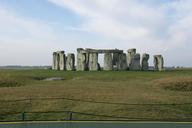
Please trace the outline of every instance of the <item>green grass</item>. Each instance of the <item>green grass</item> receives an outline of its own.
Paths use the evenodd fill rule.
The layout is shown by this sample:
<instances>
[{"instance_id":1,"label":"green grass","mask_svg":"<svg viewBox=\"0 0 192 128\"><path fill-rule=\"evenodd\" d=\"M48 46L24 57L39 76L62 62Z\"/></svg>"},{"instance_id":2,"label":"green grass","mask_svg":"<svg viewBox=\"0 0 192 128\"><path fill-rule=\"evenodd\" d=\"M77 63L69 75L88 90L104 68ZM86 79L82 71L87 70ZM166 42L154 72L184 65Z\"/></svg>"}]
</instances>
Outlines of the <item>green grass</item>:
<instances>
[{"instance_id":1,"label":"green grass","mask_svg":"<svg viewBox=\"0 0 192 128\"><path fill-rule=\"evenodd\" d=\"M12 120L20 118L20 115L12 116L8 115L8 113L21 112L28 111L26 112L49 111L73 111L85 113L90 113L100 115L108 115L120 117L137 118L167 119L188 119L192 120L192 105L183 103L192 103L192 70L188 69L189 70L182 70L159 72L154 72L150 71L148 72L124 71L120 72L116 71L83 72L69 72L45 70L0 70L0 120ZM43 120L63 119L65 114L63 113L55 113L50 114L28 114L28 118L31 120ZM80 115L82 114L74 114L74 119L109 119L103 117ZM70 100L53 99L51 100L38 100L38 98L45 98L60 97L74 99L79 99L74 101ZM50 77L61 77L65 80L55 81L44 81L43 79ZM35 100L31 100L15 102L5 102L1 100L16 100L18 99L37 99ZM148 105L150 104L172 104L170 105ZM93 103L95 102L107 102L105 103ZM92 102L81 102L84 101L94 101ZM135 104L146 104L144 105L134 105ZM175 104L185 104L183 105L173 105ZM131 103L132 105L126 105Z\"/></svg>"}]
</instances>

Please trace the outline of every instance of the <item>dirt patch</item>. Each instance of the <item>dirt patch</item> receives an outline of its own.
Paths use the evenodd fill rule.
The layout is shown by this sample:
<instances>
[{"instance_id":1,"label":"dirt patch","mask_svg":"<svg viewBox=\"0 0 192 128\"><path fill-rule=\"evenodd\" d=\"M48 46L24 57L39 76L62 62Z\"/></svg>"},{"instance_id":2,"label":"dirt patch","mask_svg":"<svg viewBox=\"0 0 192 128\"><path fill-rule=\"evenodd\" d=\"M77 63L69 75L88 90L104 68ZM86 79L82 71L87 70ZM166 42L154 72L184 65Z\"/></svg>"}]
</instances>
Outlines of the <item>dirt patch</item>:
<instances>
[{"instance_id":1,"label":"dirt patch","mask_svg":"<svg viewBox=\"0 0 192 128\"><path fill-rule=\"evenodd\" d=\"M161 88L166 90L179 91L187 92L192 91L192 77L169 77L171 78L166 78L160 79L155 81L155 85Z\"/></svg>"},{"instance_id":2,"label":"dirt patch","mask_svg":"<svg viewBox=\"0 0 192 128\"><path fill-rule=\"evenodd\" d=\"M44 79L44 81L55 81L64 80L64 78L58 77L52 77Z\"/></svg>"},{"instance_id":3,"label":"dirt patch","mask_svg":"<svg viewBox=\"0 0 192 128\"><path fill-rule=\"evenodd\" d=\"M34 77L31 79L39 81L55 81L64 80L64 78L60 77Z\"/></svg>"},{"instance_id":4,"label":"dirt patch","mask_svg":"<svg viewBox=\"0 0 192 128\"><path fill-rule=\"evenodd\" d=\"M31 79L40 81L46 79L46 77L34 77Z\"/></svg>"}]
</instances>

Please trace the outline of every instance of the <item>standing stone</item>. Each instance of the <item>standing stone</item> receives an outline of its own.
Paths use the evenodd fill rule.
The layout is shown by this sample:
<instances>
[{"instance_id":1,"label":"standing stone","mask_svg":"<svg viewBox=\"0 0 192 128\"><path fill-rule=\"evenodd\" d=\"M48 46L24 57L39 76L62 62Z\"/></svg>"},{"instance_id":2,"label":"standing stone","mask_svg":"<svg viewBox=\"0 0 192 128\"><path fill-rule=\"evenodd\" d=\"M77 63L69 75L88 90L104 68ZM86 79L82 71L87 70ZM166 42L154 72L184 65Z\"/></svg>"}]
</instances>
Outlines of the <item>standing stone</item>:
<instances>
[{"instance_id":1,"label":"standing stone","mask_svg":"<svg viewBox=\"0 0 192 128\"><path fill-rule=\"evenodd\" d=\"M89 70L89 60L90 56L89 58L90 54L91 53L87 52L85 54L86 65L85 63L85 70Z\"/></svg>"},{"instance_id":2,"label":"standing stone","mask_svg":"<svg viewBox=\"0 0 192 128\"><path fill-rule=\"evenodd\" d=\"M57 53L55 52L53 52L53 57L52 70L56 70L56 59Z\"/></svg>"},{"instance_id":3,"label":"standing stone","mask_svg":"<svg viewBox=\"0 0 192 128\"><path fill-rule=\"evenodd\" d=\"M121 71L123 71L127 70L127 57L125 53L120 53L122 54L119 54L118 58L117 69Z\"/></svg>"},{"instance_id":4,"label":"standing stone","mask_svg":"<svg viewBox=\"0 0 192 128\"><path fill-rule=\"evenodd\" d=\"M108 70L106 71L110 70L113 70L113 61L112 54L110 53L105 53L104 56L104 70Z\"/></svg>"},{"instance_id":5,"label":"standing stone","mask_svg":"<svg viewBox=\"0 0 192 128\"><path fill-rule=\"evenodd\" d=\"M117 66L119 62L118 63L119 59L119 53L113 53L113 70L118 70Z\"/></svg>"},{"instance_id":6,"label":"standing stone","mask_svg":"<svg viewBox=\"0 0 192 128\"><path fill-rule=\"evenodd\" d=\"M154 55L154 70L157 71L163 71L164 69L164 60L162 55Z\"/></svg>"},{"instance_id":7,"label":"standing stone","mask_svg":"<svg viewBox=\"0 0 192 128\"><path fill-rule=\"evenodd\" d=\"M66 63L66 67L68 71L74 71L75 69L75 55L72 53L68 53L67 56Z\"/></svg>"},{"instance_id":8,"label":"standing stone","mask_svg":"<svg viewBox=\"0 0 192 128\"><path fill-rule=\"evenodd\" d=\"M140 70L141 69L140 62L140 54L136 53L138 54L133 55L132 58L131 62L129 66L129 70Z\"/></svg>"},{"instance_id":9,"label":"standing stone","mask_svg":"<svg viewBox=\"0 0 192 128\"><path fill-rule=\"evenodd\" d=\"M113 53L113 65L117 65L117 63L119 59L119 53Z\"/></svg>"},{"instance_id":10,"label":"standing stone","mask_svg":"<svg viewBox=\"0 0 192 128\"><path fill-rule=\"evenodd\" d=\"M80 52L84 49L78 48L77 51L77 71L85 71L87 69L86 60L86 53L84 53Z\"/></svg>"},{"instance_id":11,"label":"standing stone","mask_svg":"<svg viewBox=\"0 0 192 128\"><path fill-rule=\"evenodd\" d=\"M131 64L132 66L132 62L134 57L136 53L136 49L128 49L127 52L128 52L127 57L127 64L129 68Z\"/></svg>"},{"instance_id":12,"label":"standing stone","mask_svg":"<svg viewBox=\"0 0 192 128\"><path fill-rule=\"evenodd\" d=\"M55 65L56 63L55 67L55 70L60 70L60 57L59 52L56 52Z\"/></svg>"},{"instance_id":13,"label":"standing stone","mask_svg":"<svg viewBox=\"0 0 192 128\"><path fill-rule=\"evenodd\" d=\"M66 70L66 60L64 52L65 53L64 51L60 51L58 52L59 56L59 70L63 71Z\"/></svg>"},{"instance_id":14,"label":"standing stone","mask_svg":"<svg viewBox=\"0 0 192 128\"><path fill-rule=\"evenodd\" d=\"M98 59L98 53L90 53L89 56L89 62L88 66L90 71L98 71L99 70Z\"/></svg>"},{"instance_id":15,"label":"standing stone","mask_svg":"<svg viewBox=\"0 0 192 128\"><path fill-rule=\"evenodd\" d=\"M149 58L149 54L146 54L146 53L142 55L141 66L141 70L146 71L149 69L149 63L148 62Z\"/></svg>"}]
</instances>

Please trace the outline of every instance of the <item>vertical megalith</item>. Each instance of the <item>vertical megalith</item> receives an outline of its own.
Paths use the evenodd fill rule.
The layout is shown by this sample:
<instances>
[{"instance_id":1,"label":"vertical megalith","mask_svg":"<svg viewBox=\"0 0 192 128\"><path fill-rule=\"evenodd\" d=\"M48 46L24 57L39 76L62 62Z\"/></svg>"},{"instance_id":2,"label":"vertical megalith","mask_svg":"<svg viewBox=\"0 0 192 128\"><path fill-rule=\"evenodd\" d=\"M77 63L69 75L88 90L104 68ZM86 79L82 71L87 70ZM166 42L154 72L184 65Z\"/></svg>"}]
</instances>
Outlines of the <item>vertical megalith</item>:
<instances>
[{"instance_id":1,"label":"vertical megalith","mask_svg":"<svg viewBox=\"0 0 192 128\"><path fill-rule=\"evenodd\" d=\"M56 70L56 59L57 53L55 52L53 52L53 59L52 66L52 70Z\"/></svg>"},{"instance_id":2,"label":"vertical megalith","mask_svg":"<svg viewBox=\"0 0 192 128\"><path fill-rule=\"evenodd\" d=\"M146 71L149 69L149 65L148 61L150 56L148 55L150 54L146 54L146 53L142 55L141 66L141 70Z\"/></svg>"},{"instance_id":3,"label":"vertical megalith","mask_svg":"<svg viewBox=\"0 0 192 128\"><path fill-rule=\"evenodd\" d=\"M64 71L66 69L66 65L65 52L64 51L60 51L58 52L59 56L59 70Z\"/></svg>"},{"instance_id":4,"label":"vertical megalith","mask_svg":"<svg viewBox=\"0 0 192 128\"><path fill-rule=\"evenodd\" d=\"M134 65L132 64L133 60L133 59L136 53L136 49L128 49L127 52L128 53L127 56L127 65L130 69L130 65Z\"/></svg>"},{"instance_id":5,"label":"vertical megalith","mask_svg":"<svg viewBox=\"0 0 192 128\"><path fill-rule=\"evenodd\" d=\"M78 48L77 51L77 70L80 71L85 71L87 69L86 60L86 53L84 53L82 48Z\"/></svg>"},{"instance_id":6,"label":"vertical megalith","mask_svg":"<svg viewBox=\"0 0 192 128\"><path fill-rule=\"evenodd\" d=\"M131 62L129 66L129 70L140 70L141 69L140 62L140 54L136 53L138 54L133 55L132 58Z\"/></svg>"},{"instance_id":7,"label":"vertical megalith","mask_svg":"<svg viewBox=\"0 0 192 128\"><path fill-rule=\"evenodd\" d=\"M105 53L104 56L104 70L113 70L113 61L112 54L110 53Z\"/></svg>"},{"instance_id":8,"label":"vertical megalith","mask_svg":"<svg viewBox=\"0 0 192 128\"><path fill-rule=\"evenodd\" d=\"M98 59L98 53L90 53L89 56L89 61L88 66L90 71L98 71L99 70Z\"/></svg>"},{"instance_id":9,"label":"vertical megalith","mask_svg":"<svg viewBox=\"0 0 192 128\"><path fill-rule=\"evenodd\" d=\"M119 53L115 53L117 52L113 53L113 69L116 70L117 70L117 67L119 59Z\"/></svg>"},{"instance_id":10,"label":"vertical megalith","mask_svg":"<svg viewBox=\"0 0 192 128\"><path fill-rule=\"evenodd\" d=\"M89 51L93 50L88 48L87 48L83 51L85 51L85 56L86 60L85 58L86 62L86 64L85 67L86 65L85 70L89 70L89 63L90 55Z\"/></svg>"},{"instance_id":11,"label":"vertical megalith","mask_svg":"<svg viewBox=\"0 0 192 128\"><path fill-rule=\"evenodd\" d=\"M136 53L136 49L130 49L126 52L128 52L127 58L127 62L129 70L140 70L141 66L140 65L140 54L138 54Z\"/></svg>"},{"instance_id":12,"label":"vertical megalith","mask_svg":"<svg viewBox=\"0 0 192 128\"><path fill-rule=\"evenodd\" d=\"M59 52L56 52L55 65L56 63L55 67L55 70L60 70L60 57Z\"/></svg>"},{"instance_id":13,"label":"vertical megalith","mask_svg":"<svg viewBox=\"0 0 192 128\"><path fill-rule=\"evenodd\" d=\"M157 71L163 71L164 69L164 60L162 55L154 55L154 70Z\"/></svg>"},{"instance_id":14,"label":"vertical megalith","mask_svg":"<svg viewBox=\"0 0 192 128\"><path fill-rule=\"evenodd\" d=\"M75 69L75 55L73 53L69 53L67 54L66 65L66 69L69 71L74 71Z\"/></svg>"},{"instance_id":15,"label":"vertical megalith","mask_svg":"<svg viewBox=\"0 0 192 128\"><path fill-rule=\"evenodd\" d=\"M117 64L117 70L123 71L127 70L127 57L125 53L121 53L120 55L119 53Z\"/></svg>"}]
</instances>

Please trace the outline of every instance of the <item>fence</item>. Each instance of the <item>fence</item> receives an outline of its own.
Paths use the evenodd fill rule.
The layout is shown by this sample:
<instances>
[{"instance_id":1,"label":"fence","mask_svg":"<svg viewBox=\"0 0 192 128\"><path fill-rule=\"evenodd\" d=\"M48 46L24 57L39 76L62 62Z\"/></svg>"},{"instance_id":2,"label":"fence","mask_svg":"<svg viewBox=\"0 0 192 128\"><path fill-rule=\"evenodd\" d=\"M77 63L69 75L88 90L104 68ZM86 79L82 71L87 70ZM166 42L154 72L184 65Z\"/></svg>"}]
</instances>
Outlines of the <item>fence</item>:
<instances>
[{"instance_id":1,"label":"fence","mask_svg":"<svg viewBox=\"0 0 192 128\"><path fill-rule=\"evenodd\" d=\"M78 99L56 97L54 98L34 98L11 100L0 100L0 121L25 121L38 120L36 121L45 120L134 120L167 121L192 121L192 103L188 103L178 104L174 103L170 104L137 104L119 103L99 101L84 100ZM87 107L86 110L88 111L72 111L74 106L78 106ZM102 108L98 112L92 111L91 107L93 107L96 105Z\"/></svg>"}]
</instances>

